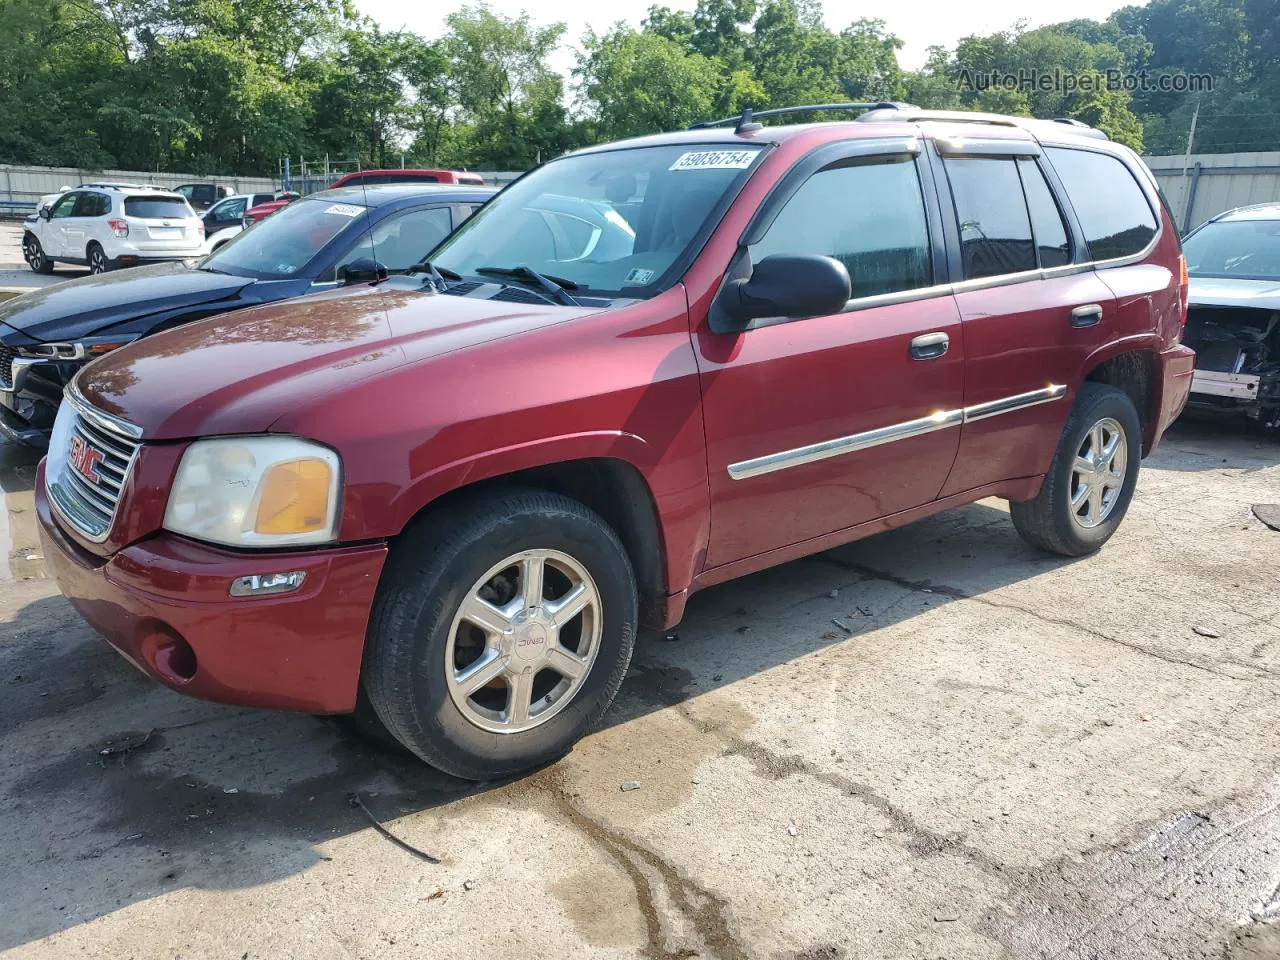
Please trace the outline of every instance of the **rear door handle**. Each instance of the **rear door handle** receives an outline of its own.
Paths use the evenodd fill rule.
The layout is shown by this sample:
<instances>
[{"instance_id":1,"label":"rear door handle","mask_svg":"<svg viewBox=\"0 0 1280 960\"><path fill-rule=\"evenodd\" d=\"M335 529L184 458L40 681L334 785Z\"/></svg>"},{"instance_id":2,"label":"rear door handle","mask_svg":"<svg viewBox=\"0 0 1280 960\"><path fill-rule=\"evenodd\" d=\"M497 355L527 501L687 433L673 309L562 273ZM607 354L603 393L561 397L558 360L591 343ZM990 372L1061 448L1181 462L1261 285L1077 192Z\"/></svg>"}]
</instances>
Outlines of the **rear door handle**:
<instances>
[{"instance_id":1,"label":"rear door handle","mask_svg":"<svg viewBox=\"0 0 1280 960\"><path fill-rule=\"evenodd\" d=\"M1097 303L1078 306L1071 310L1071 325L1076 328L1082 328L1095 325L1100 322L1103 315L1103 308Z\"/></svg>"},{"instance_id":2,"label":"rear door handle","mask_svg":"<svg viewBox=\"0 0 1280 960\"><path fill-rule=\"evenodd\" d=\"M949 346L949 335L944 332L934 332L914 337L909 345L912 358L918 360L925 360L939 358L947 353Z\"/></svg>"}]
</instances>

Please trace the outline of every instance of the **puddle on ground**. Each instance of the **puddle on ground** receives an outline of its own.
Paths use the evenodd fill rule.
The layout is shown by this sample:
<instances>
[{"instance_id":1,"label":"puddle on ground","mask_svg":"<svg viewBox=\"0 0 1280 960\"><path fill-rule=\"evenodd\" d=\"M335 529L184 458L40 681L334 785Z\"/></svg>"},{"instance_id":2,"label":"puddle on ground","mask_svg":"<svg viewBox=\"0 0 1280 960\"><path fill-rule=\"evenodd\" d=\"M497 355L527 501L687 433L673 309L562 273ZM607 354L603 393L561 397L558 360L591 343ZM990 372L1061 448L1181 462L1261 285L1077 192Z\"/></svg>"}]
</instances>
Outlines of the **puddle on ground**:
<instances>
[{"instance_id":1,"label":"puddle on ground","mask_svg":"<svg viewBox=\"0 0 1280 960\"><path fill-rule=\"evenodd\" d=\"M42 454L34 449L15 443L0 443L0 494L3 498L4 509L0 511L0 580L7 581L37 579L46 579L46 573L37 529L33 495L36 467Z\"/></svg>"}]
</instances>

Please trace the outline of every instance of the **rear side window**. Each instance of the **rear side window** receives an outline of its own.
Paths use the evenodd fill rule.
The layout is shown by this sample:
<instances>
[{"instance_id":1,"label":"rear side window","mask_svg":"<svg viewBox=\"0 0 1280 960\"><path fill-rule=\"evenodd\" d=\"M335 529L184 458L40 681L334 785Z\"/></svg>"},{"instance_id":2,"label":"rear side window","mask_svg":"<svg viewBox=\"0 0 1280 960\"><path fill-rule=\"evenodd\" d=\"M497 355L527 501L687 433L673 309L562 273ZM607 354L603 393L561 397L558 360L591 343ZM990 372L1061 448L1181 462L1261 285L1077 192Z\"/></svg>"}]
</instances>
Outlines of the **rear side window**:
<instances>
[{"instance_id":1,"label":"rear side window","mask_svg":"<svg viewBox=\"0 0 1280 960\"><path fill-rule=\"evenodd\" d=\"M97 217L105 215L110 209L110 198L105 195L89 193L82 193L77 195L73 211L71 215L75 217Z\"/></svg>"},{"instance_id":2,"label":"rear side window","mask_svg":"<svg viewBox=\"0 0 1280 960\"><path fill-rule=\"evenodd\" d=\"M945 162L959 226L962 260L965 279L971 279L1035 270L1037 265L1030 220L1016 163L1013 158L947 158Z\"/></svg>"},{"instance_id":3,"label":"rear side window","mask_svg":"<svg viewBox=\"0 0 1280 960\"><path fill-rule=\"evenodd\" d=\"M1091 258L1096 261L1128 256L1144 250L1157 232L1158 224L1146 196L1128 168L1116 157L1090 151L1061 148L1046 148L1045 152L1066 189L1067 195L1083 230Z\"/></svg>"},{"instance_id":4,"label":"rear side window","mask_svg":"<svg viewBox=\"0 0 1280 960\"><path fill-rule=\"evenodd\" d=\"M1071 249L1065 222L1043 174L1035 161L1029 158L1020 158L1018 163L1030 216L1037 254L1040 266L1046 268L1065 265L1071 262Z\"/></svg>"},{"instance_id":5,"label":"rear side window","mask_svg":"<svg viewBox=\"0 0 1280 960\"><path fill-rule=\"evenodd\" d=\"M865 162L829 167L814 174L789 199L758 244L749 247L753 264L771 255L825 255L839 260L848 269L854 299L929 286L932 282L929 238L921 187L914 163L905 159L892 162Z\"/></svg>"},{"instance_id":6,"label":"rear side window","mask_svg":"<svg viewBox=\"0 0 1280 960\"><path fill-rule=\"evenodd\" d=\"M187 202L182 197L130 197L125 199L125 214L130 217L145 219L171 219L186 218L190 216Z\"/></svg>"}]
</instances>

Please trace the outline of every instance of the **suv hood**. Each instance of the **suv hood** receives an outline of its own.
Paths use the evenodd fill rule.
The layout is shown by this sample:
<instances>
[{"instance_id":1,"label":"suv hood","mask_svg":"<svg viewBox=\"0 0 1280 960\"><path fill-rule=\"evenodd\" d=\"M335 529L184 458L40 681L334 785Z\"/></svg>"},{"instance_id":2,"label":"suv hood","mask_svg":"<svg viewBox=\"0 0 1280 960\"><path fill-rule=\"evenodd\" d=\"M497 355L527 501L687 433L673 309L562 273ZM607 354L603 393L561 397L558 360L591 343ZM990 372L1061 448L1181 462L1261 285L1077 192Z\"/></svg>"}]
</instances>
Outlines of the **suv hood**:
<instances>
[{"instance_id":1,"label":"suv hood","mask_svg":"<svg viewBox=\"0 0 1280 960\"><path fill-rule=\"evenodd\" d=\"M1190 305L1242 307L1275 310L1280 310L1280 281L1265 280L1213 278L1192 276L1189 281L1188 297Z\"/></svg>"},{"instance_id":2,"label":"suv hood","mask_svg":"<svg viewBox=\"0 0 1280 960\"><path fill-rule=\"evenodd\" d=\"M39 289L0 304L0 323L42 342L73 340L94 334L107 327L166 309L227 299L255 281L249 278L190 269L181 262L172 262L82 277Z\"/></svg>"},{"instance_id":3,"label":"suv hood","mask_svg":"<svg viewBox=\"0 0 1280 960\"><path fill-rule=\"evenodd\" d=\"M141 427L145 439L177 439L225 434L265 432L285 414L296 413L310 402L352 389L353 385L401 366L597 312L602 308L510 303L433 293L417 280L376 286L361 286L248 309L182 326L139 341L97 359L79 374L75 384L89 404Z\"/></svg>"}]
</instances>

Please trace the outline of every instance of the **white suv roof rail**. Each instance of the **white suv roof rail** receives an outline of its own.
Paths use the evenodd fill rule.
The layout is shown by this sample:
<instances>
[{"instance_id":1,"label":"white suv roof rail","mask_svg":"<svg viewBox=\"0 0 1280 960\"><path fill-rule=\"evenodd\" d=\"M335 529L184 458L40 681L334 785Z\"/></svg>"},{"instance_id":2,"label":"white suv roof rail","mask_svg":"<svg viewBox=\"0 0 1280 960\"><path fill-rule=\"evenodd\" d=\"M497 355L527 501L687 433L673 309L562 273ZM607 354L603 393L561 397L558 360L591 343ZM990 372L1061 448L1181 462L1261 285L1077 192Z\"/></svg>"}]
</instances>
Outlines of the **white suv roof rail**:
<instances>
[{"instance_id":1,"label":"white suv roof rail","mask_svg":"<svg viewBox=\"0 0 1280 960\"><path fill-rule=\"evenodd\" d=\"M882 122L889 121L918 122L933 121L967 123L980 123L1021 128L1033 133L1038 131L1046 133L1052 132L1061 133L1063 127L1076 134L1097 139L1110 139L1102 131L1071 118L1058 118L1047 120L978 112L931 110L908 106L870 110L855 118L855 122Z\"/></svg>"}]
</instances>

